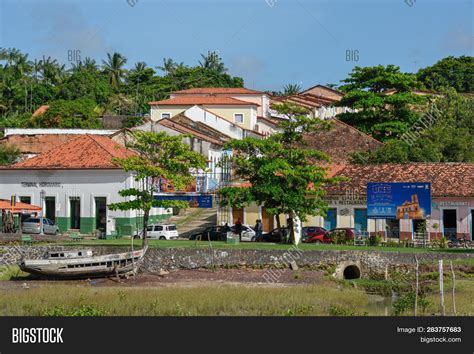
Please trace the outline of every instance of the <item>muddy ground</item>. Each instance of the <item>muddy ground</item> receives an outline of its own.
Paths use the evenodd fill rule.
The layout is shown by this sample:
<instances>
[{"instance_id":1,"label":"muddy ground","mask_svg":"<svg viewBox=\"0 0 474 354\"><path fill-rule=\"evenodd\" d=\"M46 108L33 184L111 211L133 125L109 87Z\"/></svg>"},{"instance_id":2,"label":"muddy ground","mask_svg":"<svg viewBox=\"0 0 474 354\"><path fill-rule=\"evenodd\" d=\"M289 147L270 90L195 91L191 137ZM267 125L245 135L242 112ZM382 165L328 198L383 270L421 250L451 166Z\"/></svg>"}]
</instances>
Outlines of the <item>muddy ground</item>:
<instances>
[{"instance_id":1,"label":"muddy ground","mask_svg":"<svg viewBox=\"0 0 474 354\"><path fill-rule=\"evenodd\" d=\"M48 284L62 284L79 285L99 287L158 287L181 286L196 286L238 284L249 286L253 285L284 286L311 284L321 283L327 281L324 272L311 270L299 270L295 271L288 269L283 269L276 273L271 274L265 269L219 269L215 270L203 269L195 269L191 270L178 270L169 272L153 273L142 273L137 276L126 279L122 278L118 282L116 278L106 278L75 280L50 280L40 279L33 277L23 277L8 281L0 281L0 290L5 290L17 288L33 288ZM271 278L274 281L266 281Z\"/></svg>"}]
</instances>

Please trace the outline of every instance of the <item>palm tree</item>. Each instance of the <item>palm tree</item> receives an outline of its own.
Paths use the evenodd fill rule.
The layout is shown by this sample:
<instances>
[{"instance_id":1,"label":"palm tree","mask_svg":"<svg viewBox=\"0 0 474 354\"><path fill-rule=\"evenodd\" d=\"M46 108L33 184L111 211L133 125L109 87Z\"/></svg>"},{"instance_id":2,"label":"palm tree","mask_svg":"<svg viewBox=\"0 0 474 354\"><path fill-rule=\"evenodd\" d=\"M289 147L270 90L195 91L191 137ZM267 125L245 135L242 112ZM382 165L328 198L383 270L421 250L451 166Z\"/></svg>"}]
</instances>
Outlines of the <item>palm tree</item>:
<instances>
[{"instance_id":1,"label":"palm tree","mask_svg":"<svg viewBox=\"0 0 474 354\"><path fill-rule=\"evenodd\" d=\"M202 59L199 63L201 67L209 69L221 74L225 73L227 71L222 60L216 51L208 51L207 55L201 54Z\"/></svg>"},{"instance_id":2,"label":"palm tree","mask_svg":"<svg viewBox=\"0 0 474 354\"><path fill-rule=\"evenodd\" d=\"M183 62L179 63L179 64L172 59L170 58L163 58L163 66L157 66L156 68L163 71L166 74L170 74L174 72L177 68L181 68L185 66Z\"/></svg>"},{"instance_id":3,"label":"palm tree","mask_svg":"<svg viewBox=\"0 0 474 354\"><path fill-rule=\"evenodd\" d=\"M119 53L114 52L113 55L107 52L107 61L102 60L104 72L108 75L110 84L116 91L119 87L122 79L125 73L125 69L123 67L127 61L125 57Z\"/></svg>"},{"instance_id":4,"label":"palm tree","mask_svg":"<svg viewBox=\"0 0 474 354\"><path fill-rule=\"evenodd\" d=\"M298 84L288 84L284 86L283 90L283 94L284 96L288 96L295 95L301 92L302 90L301 86Z\"/></svg>"}]
</instances>

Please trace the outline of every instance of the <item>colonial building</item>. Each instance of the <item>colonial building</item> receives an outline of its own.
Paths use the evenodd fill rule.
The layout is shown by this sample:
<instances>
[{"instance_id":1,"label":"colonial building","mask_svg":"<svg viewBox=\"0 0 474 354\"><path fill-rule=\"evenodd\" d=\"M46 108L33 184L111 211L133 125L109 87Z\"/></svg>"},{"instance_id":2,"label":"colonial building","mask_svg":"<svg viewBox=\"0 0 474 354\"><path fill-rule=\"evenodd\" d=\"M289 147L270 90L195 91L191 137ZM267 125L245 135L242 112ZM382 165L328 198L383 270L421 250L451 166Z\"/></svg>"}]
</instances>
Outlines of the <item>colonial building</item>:
<instances>
[{"instance_id":1,"label":"colonial building","mask_svg":"<svg viewBox=\"0 0 474 354\"><path fill-rule=\"evenodd\" d=\"M142 217L135 211L113 211L107 206L112 203L126 201L118 193L121 189L133 188L137 184L132 173L124 171L114 162L114 158L123 158L133 155L132 151L104 136L86 134L67 141L39 155L10 166L0 168L0 198L9 199L14 196L21 202L41 206L44 211L44 215L55 222L59 227L61 232L73 230L78 231L83 234L88 234L98 230L103 233L109 234L115 231L120 235L129 235L134 232ZM170 216L171 210L157 208L152 211L151 223Z\"/></svg>"},{"instance_id":2,"label":"colonial building","mask_svg":"<svg viewBox=\"0 0 474 354\"><path fill-rule=\"evenodd\" d=\"M311 218L307 224L321 225L327 228L342 227L351 227L372 232L379 232L385 235L402 239L411 239L417 231L422 220L404 219L367 219L367 209L366 202L367 194L366 187L368 182L431 182L432 201L431 216L426 220L427 230L431 238L438 238L442 235L449 237L467 237L472 239L473 235L474 209L474 164L464 163L409 163L402 164L352 165L344 166L335 171L334 175L348 177L350 181L328 188L327 195L330 208L326 218L318 217ZM418 200L412 200L403 206L411 209L402 212L414 212Z\"/></svg>"}]
</instances>

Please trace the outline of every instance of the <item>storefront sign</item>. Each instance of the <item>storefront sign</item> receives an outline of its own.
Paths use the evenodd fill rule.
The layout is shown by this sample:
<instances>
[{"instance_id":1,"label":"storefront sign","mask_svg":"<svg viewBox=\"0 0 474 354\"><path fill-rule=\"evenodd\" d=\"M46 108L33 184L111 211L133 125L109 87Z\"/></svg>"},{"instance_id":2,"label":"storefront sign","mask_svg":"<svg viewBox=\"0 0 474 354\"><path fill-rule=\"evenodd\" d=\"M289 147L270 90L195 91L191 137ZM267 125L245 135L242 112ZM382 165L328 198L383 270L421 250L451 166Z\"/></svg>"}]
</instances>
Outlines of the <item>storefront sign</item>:
<instances>
[{"instance_id":1,"label":"storefront sign","mask_svg":"<svg viewBox=\"0 0 474 354\"><path fill-rule=\"evenodd\" d=\"M465 202L457 201L439 201L441 202L433 203L434 204L440 207L445 206L469 206L470 203L466 201Z\"/></svg>"},{"instance_id":2,"label":"storefront sign","mask_svg":"<svg viewBox=\"0 0 474 354\"><path fill-rule=\"evenodd\" d=\"M384 183L373 183L369 182L367 185L367 202L368 218L403 219L427 219L431 214L431 186L428 182Z\"/></svg>"},{"instance_id":3,"label":"storefront sign","mask_svg":"<svg viewBox=\"0 0 474 354\"><path fill-rule=\"evenodd\" d=\"M154 195L155 200L173 200L186 201L189 203L189 207L194 208L212 208L212 195L178 195L169 194L165 195Z\"/></svg>"},{"instance_id":4,"label":"storefront sign","mask_svg":"<svg viewBox=\"0 0 474 354\"><path fill-rule=\"evenodd\" d=\"M62 183L58 182L21 182L22 187L60 187Z\"/></svg>"}]
</instances>

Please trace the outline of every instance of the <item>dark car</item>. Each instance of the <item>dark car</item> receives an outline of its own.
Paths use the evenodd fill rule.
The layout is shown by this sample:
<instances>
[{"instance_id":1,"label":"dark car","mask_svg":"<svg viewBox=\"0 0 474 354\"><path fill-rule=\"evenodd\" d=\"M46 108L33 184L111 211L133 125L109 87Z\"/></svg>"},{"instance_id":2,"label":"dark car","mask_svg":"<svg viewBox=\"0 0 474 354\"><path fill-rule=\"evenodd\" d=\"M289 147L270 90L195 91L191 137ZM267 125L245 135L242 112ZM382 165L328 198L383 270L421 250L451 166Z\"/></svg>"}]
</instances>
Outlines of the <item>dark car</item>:
<instances>
[{"instance_id":1,"label":"dark car","mask_svg":"<svg viewBox=\"0 0 474 354\"><path fill-rule=\"evenodd\" d=\"M314 226L309 226L307 227L303 227L302 230L302 242L309 243L330 243L330 239L324 237L327 232L326 228Z\"/></svg>"},{"instance_id":2,"label":"dark car","mask_svg":"<svg viewBox=\"0 0 474 354\"><path fill-rule=\"evenodd\" d=\"M268 242L279 243L283 241L288 235L288 229L284 228L280 228L280 229L277 228L267 233L263 233L261 236L256 239L256 242Z\"/></svg>"},{"instance_id":3,"label":"dark car","mask_svg":"<svg viewBox=\"0 0 474 354\"><path fill-rule=\"evenodd\" d=\"M227 232L231 229L224 226L213 226L207 228L200 232L192 234L189 238L189 240L195 240L200 238L201 240L205 241L209 240L214 241L219 241L226 240L226 238Z\"/></svg>"},{"instance_id":4,"label":"dark car","mask_svg":"<svg viewBox=\"0 0 474 354\"><path fill-rule=\"evenodd\" d=\"M328 239L329 242L335 242L339 243L342 240L353 240L357 232L354 228L336 228L328 231L326 233L324 237Z\"/></svg>"}]
</instances>

